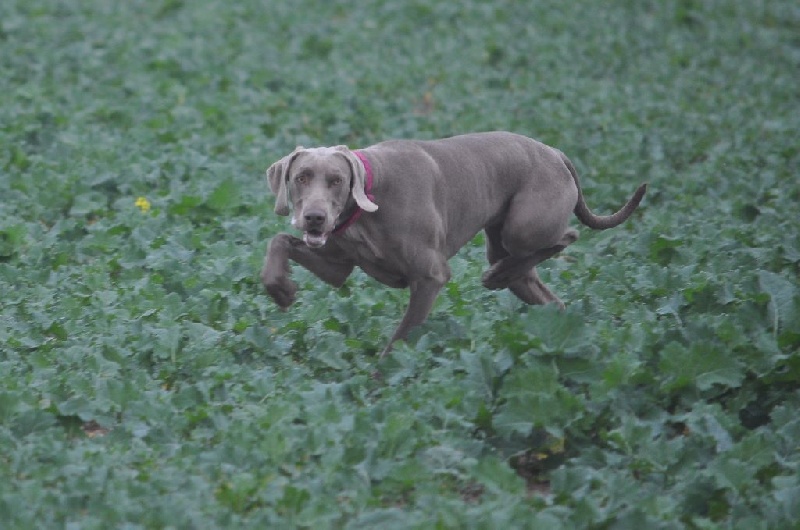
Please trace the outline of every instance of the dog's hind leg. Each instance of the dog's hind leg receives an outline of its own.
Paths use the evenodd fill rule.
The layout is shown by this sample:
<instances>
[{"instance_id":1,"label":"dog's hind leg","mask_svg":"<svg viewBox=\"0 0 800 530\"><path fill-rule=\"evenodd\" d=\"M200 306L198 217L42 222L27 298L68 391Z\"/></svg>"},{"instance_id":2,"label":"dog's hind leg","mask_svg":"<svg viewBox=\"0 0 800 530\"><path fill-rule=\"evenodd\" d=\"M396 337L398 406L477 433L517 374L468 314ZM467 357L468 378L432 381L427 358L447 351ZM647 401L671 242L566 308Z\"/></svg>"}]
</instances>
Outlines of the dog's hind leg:
<instances>
[{"instance_id":1,"label":"dog's hind leg","mask_svg":"<svg viewBox=\"0 0 800 530\"><path fill-rule=\"evenodd\" d=\"M534 266L527 274L524 278L512 282L508 287L514 295L527 304L536 305L542 305L550 303L556 303L560 308L564 308L563 302L555 295L550 290L540 279Z\"/></svg>"},{"instance_id":2,"label":"dog's hind leg","mask_svg":"<svg viewBox=\"0 0 800 530\"><path fill-rule=\"evenodd\" d=\"M500 227L486 227L486 244L487 258L492 267L483 274L483 282L486 287L492 289L499 289L508 287L512 293L527 304L542 305L549 303L555 303L563 308L563 303L547 288L540 279L534 265L551 255L541 254L520 259L511 257L501 244ZM573 235L577 238L577 232ZM571 239L572 235L567 238Z\"/></svg>"},{"instance_id":3,"label":"dog's hind leg","mask_svg":"<svg viewBox=\"0 0 800 530\"><path fill-rule=\"evenodd\" d=\"M552 180L536 186L531 185L519 190L510 202L505 217L495 230L499 229L499 246L507 253L487 270L482 279L484 286L490 289L504 288L526 277L531 269L543 261L559 253L578 238L577 230L569 228L569 223L577 196L577 189L571 181L566 187L558 180Z\"/></svg>"},{"instance_id":4,"label":"dog's hind leg","mask_svg":"<svg viewBox=\"0 0 800 530\"><path fill-rule=\"evenodd\" d=\"M526 278L530 270L540 263L556 255L577 239L577 230L568 230L557 245L536 251L526 256L516 256L510 255L497 261L483 274L482 283L487 289L500 289L508 287L515 282Z\"/></svg>"}]
</instances>

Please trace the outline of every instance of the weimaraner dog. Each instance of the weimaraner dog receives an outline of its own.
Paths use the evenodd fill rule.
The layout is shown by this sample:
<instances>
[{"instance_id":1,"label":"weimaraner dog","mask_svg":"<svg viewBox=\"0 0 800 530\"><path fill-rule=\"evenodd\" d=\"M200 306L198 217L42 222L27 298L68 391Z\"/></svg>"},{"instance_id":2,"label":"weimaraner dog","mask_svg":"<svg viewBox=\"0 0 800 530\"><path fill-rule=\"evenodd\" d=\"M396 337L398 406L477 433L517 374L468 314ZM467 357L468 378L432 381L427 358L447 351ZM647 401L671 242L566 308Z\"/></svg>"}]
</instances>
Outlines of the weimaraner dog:
<instances>
[{"instance_id":1,"label":"weimaraner dog","mask_svg":"<svg viewBox=\"0 0 800 530\"><path fill-rule=\"evenodd\" d=\"M561 151L524 136L502 131L463 135L434 141L392 140L354 151L342 146L306 149L299 147L269 167L267 175L271 191L276 195L275 212L283 217L292 213L292 224L303 233L302 239L281 232L269 244L261 277L266 290L281 309L287 309L295 300L297 286L290 278L290 259L301 265L327 283L340 288L356 266L388 287L410 288L410 299L406 313L382 354L389 352L394 342L405 338L410 330L425 321L440 290L451 277L448 260L483 228L489 267L481 279L487 289L508 289L527 304L557 303L562 308L563 304L540 280L534 267L577 240L578 232L567 226L572 214L591 229L609 229L625 221L638 206L647 188L643 183L628 202L614 215L596 216L586 205L574 166Z\"/></svg>"}]
</instances>

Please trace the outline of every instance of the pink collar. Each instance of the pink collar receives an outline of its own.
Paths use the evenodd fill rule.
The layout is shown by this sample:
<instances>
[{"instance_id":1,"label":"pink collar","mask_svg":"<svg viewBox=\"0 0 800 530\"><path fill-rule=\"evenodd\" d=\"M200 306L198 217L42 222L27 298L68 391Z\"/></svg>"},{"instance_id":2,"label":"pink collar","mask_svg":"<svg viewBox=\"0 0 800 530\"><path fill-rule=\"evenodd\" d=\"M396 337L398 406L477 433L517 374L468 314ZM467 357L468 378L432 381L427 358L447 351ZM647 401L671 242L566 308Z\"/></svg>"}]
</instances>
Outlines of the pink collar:
<instances>
[{"instance_id":1,"label":"pink collar","mask_svg":"<svg viewBox=\"0 0 800 530\"><path fill-rule=\"evenodd\" d=\"M373 182L373 174L371 165L367 158L359 151L353 151L354 155L359 158L363 165L366 173L365 180L365 194L369 200L374 201L374 197L371 193ZM359 219L363 212L363 211L359 206L354 213L346 220L332 231L333 234L339 234L343 232Z\"/></svg>"}]
</instances>

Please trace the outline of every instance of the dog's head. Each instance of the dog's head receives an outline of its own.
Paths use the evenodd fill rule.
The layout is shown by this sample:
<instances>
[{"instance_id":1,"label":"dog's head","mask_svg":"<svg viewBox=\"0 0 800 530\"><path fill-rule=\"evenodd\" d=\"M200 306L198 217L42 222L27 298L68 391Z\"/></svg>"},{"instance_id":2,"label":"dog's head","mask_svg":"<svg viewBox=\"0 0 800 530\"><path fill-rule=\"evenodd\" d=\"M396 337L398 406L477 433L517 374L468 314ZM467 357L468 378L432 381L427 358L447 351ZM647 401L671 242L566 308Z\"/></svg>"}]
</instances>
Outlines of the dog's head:
<instances>
[{"instance_id":1,"label":"dog's head","mask_svg":"<svg viewBox=\"0 0 800 530\"><path fill-rule=\"evenodd\" d=\"M376 211L378 206L367 197L364 191L366 172L360 160L345 146L310 148L299 147L270 166L267 171L269 185L276 197L275 213L286 217L293 210L292 224L303 231L305 244L315 248L323 246L336 225L336 221L352 200L362 209L368 212Z\"/></svg>"}]
</instances>

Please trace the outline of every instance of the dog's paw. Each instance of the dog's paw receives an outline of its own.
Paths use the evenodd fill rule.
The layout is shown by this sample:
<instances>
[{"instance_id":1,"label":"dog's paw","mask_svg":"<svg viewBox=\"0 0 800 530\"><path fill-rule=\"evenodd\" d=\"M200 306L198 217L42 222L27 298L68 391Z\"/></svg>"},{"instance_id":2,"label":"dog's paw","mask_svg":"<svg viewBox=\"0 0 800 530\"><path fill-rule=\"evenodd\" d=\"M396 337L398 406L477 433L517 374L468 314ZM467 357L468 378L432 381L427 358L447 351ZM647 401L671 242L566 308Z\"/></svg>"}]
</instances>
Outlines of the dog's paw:
<instances>
[{"instance_id":1,"label":"dog's paw","mask_svg":"<svg viewBox=\"0 0 800 530\"><path fill-rule=\"evenodd\" d=\"M524 279L533 266L532 260L522 260L514 258L505 258L500 260L487 269L482 276L482 283L486 289L497 290L507 288L513 283L519 280Z\"/></svg>"},{"instance_id":2,"label":"dog's paw","mask_svg":"<svg viewBox=\"0 0 800 530\"><path fill-rule=\"evenodd\" d=\"M500 262L498 262L483 273L482 278L482 283L485 288L492 290L497 290L507 288L511 282L513 280L507 272L504 274L503 268L499 266Z\"/></svg>"},{"instance_id":3,"label":"dog's paw","mask_svg":"<svg viewBox=\"0 0 800 530\"><path fill-rule=\"evenodd\" d=\"M262 281L266 290L269 295L282 310L288 309L296 300L297 285L292 281L285 277L279 277L270 279L262 278Z\"/></svg>"}]
</instances>

